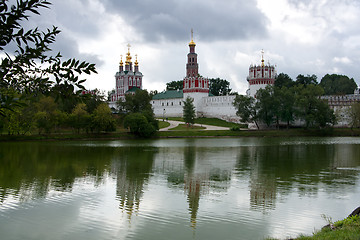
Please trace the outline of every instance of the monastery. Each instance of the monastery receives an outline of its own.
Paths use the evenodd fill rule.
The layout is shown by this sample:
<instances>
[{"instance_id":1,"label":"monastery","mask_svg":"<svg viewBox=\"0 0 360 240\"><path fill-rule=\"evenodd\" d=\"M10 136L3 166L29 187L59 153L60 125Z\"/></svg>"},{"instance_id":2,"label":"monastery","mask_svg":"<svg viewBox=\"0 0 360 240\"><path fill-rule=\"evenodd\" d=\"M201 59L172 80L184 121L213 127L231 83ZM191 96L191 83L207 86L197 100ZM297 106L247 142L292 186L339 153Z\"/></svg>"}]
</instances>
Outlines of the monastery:
<instances>
[{"instance_id":1,"label":"monastery","mask_svg":"<svg viewBox=\"0 0 360 240\"><path fill-rule=\"evenodd\" d=\"M209 92L209 79L200 76L199 71L198 56L195 50L196 45L193 39L193 33L189 45L189 53L187 54L186 75L183 81L183 90L170 90L161 92L152 97L151 103L154 111L155 117L183 117L183 103L188 96L194 99L194 104L197 117L219 118L228 121L235 122L239 122L240 118L236 115L236 110L232 103L236 95L214 96ZM137 89L142 89L143 74L139 70L139 64L137 58L137 54L134 64L134 68L131 60L130 45L128 45L128 51L126 55L125 68L121 57L119 66L119 70L115 75L116 86L115 91L111 97L110 107L116 109L116 102L119 100L125 101L125 94L134 94ZM277 76L275 65L265 64L264 57L264 52L262 51L261 65L250 65L247 79L249 86L246 94L256 98L256 92L260 89L264 88L268 85L273 85ZM337 96L322 96L321 98L328 102L331 108L338 113L339 119L338 126L346 126L349 122L346 111L354 102L360 102L359 88L357 88L353 95Z\"/></svg>"},{"instance_id":2,"label":"monastery","mask_svg":"<svg viewBox=\"0 0 360 240\"><path fill-rule=\"evenodd\" d=\"M193 105L194 104L197 117L206 117L219 118L228 121L239 122L239 118L236 114L236 110L232 103L235 99L235 95L219 96L213 96L209 91L209 79L200 76L197 54L195 50L196 45L192 36L189 45L189 52L187 56L186 75L183 81L183 90L170 90L161 92L154 96L151 102L156 117L182 117L183 113L183 102L188 96L194 99ZM276 71L274 66L266 65L264 63L264 59L262 56L261 65L250 66L249 71L249 75L247 79L249 83L249 89L247 90L247 94L254 97L257 90L264 87L269 84L274 84L276 76Z\"/></svg>"}]
</instances>

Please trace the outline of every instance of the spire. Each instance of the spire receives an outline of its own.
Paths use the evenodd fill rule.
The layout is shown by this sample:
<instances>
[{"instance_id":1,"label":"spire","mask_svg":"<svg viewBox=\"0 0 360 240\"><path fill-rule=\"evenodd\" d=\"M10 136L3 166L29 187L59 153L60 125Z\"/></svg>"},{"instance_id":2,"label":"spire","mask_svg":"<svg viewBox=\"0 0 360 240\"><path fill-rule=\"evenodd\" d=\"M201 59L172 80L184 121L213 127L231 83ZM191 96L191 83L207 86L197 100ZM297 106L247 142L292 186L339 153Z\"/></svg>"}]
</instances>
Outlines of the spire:
<instances>
[{"instance_id":1,"label":"spire","mask_svg":"<svg viewBox=\"0 0 360 240\"><path fill-rule=\"evenodd\" d=\"M136 59L134 64L136 65L134 66L138 66L137 55L138 54L135 55Z\"/></svg>"},{"instance_id":2,"label":"spire","mask_svg":"<svg viewBox=\"0 0 360 240\"><path fill-rule=\"evenodd\" d=\"M126 58L126 63L125 61L126 65L130 65L131 64L131 60L132 58L130 54L130 49L131 45L129 44L127 45L128 49L128 52Z\"/></svg>"},{"instance_id":3,"label":"spire","mask_svg":"<svg viewBox=\"0 0 360 240\"><path fill-rule=\"evenodd\" d=\"M193 40L193 29L191 29L191 43L190 41L189 46L196 46L195 42Z\"/></svg>"},{"instance_id":4,"label":"spire","mask_svg":"<svg viewBox=\"0 0 360 240\"><path fill-rule=\"evenodd\" d=\"M265 66L264 61L264 51L263 48L261 52L262 54L261 66L264 67Z\"/></svg>"},{"instance_id":5,"label":"spire","mask_svg":"<svg viewBox=\"0 0 360 240\"><path fill-rule=\"evenodd\" d=\"M120 59L120 63L119 63L121 67L123 66L122 55L120 55L121 61Z\"/></svg>"}]
</instances>

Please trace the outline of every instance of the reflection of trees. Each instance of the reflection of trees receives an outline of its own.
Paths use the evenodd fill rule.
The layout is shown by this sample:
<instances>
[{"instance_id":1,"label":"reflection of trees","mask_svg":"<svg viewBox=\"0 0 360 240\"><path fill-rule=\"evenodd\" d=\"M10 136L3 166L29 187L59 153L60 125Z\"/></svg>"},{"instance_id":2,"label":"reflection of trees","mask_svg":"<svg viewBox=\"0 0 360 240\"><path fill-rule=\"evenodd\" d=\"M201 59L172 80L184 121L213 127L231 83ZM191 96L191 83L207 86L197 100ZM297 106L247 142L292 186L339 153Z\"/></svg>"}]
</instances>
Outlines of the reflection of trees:
<instances>
[{"instance_id":1,"label":"reflection of trees","mask_svg":"<svg viewBox=\"0 0 360 240\"><path fill-rule=\"evenodd\" d=\"M120 202L120 209L124 210L129 214L129 218L131 218L133 212L138 212L141 198L143 193L144 186L148 180L150 174L152 170L153 162L155 152L156 148L144 148L140 149L139 147L125 147L118 149L116 156L113 162L113 171L115 171L117 176L117 197Z\"/></svg>"},{"instance_id":2,"label":"reflection of trees","mask_svg":"<svg viewBox=\"0 0 360 240\"><path fill-rule=\"evenodd\" d=\"M99 147L92 147L69 145L65 145L60 142L53 143L43 142L24 142L20 143L1 143L0 146L0 201L2 202L9 196L16 196L21 202L30 199L46 197L49 190L66 191L71 191L73 185L76 178L86 176L94 177L95 181L99 181L106 170L113 152L113 148Z\"/></svg>"},{"instance_id":3,"label":"reflection of trees","mask_svg":"<svg viewBox=\"0 0 360 240\"><path fill-rule=\"evenodd\" d=\"M252 208L264 210L274 208L277 194L287 195L296 190L301 195L317 195L320 184L324 184L331 188L337 187L339 191L343 190L342 184L349 186L354 185L357 177L357 172L351 171L344 171L333 168L339 166L358 166L360 162L355 162L359 153L359 147L355 145L346 145L347 150L343 152L344 146L340 145L312 144L304 145L281 145L246 147L241 147L239 152L238 159L237 168L239 172L250 170L250 201Z\"/></svg>"}]
</instances>

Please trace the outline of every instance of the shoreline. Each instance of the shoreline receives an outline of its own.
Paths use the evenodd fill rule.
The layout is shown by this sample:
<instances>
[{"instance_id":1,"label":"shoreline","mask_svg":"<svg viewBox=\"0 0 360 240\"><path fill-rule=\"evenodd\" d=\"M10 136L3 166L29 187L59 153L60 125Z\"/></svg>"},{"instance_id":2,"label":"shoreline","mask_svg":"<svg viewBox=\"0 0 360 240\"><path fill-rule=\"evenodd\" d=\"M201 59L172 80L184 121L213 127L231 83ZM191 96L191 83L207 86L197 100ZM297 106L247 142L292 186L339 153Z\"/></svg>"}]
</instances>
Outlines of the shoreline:
<instances>
[{"instance_id":1,"label":"shoreline","mask_svg":"<svg viewBox=\"0 0 360 240\"><path fill-rule=\"evenodd\" d=\"M328 129L295 129L273 130L243 130L239 131L223 130L199 130L195 131L191 130L185 131L158 131L154 136L148 139L177 138L227 138L250 137L360 137L360 129L340 128L330 128ZM142 139L144 138L139 138L125 131L124 132L106 133L88 133L90 134L82 133L78 134L70 133L57 133L40 135L36 134L30 135L0 135L0 142L17 141L50 141L73 140L133 140Z\"/></svg>"}]
</instances>

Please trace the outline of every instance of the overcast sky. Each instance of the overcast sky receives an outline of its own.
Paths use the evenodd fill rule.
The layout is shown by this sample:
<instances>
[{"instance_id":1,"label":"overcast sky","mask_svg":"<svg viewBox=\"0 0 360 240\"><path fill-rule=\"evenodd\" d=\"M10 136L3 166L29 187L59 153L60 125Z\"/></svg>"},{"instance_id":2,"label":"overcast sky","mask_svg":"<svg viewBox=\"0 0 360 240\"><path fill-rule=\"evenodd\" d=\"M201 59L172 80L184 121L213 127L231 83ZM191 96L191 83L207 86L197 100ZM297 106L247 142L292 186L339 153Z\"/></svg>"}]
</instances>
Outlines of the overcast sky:
<instances>
[{"instance_id":1,"label":"overcast sky","mask_svg":"<svg viewBox=\"0 0 360 240\"><path fill-rule=\"evenodd\" d=\"M360 1L354 0L185 0L53 0L51 9L41 9L41 15L30 18L29 24L37 25L43 30L55 25L62 31L52 48L56 51L60 51L65 58L73 57L93 63L96 63L98 74L90 77L85 85L90 89L96 88L107 91L115 88L115 74L118 70L120 55L125 56L128 43L132 46L130 50L133 59L138 55L139 67L144 76L143 81L143 89L163 91L167 82L184 79L185 73L186 56L189 51L188 43L191 39L190 29L194 28L194 39L198 55L199 73L206 77L227 79L230 83L230 87L241 94L245 94L248 84L246 80L250 64L260 64L261 52L263 48L265 61L277 66L277 73L286 73L294 79L299 74L316 74L319 82L326 73L343 74L355 79L359 86L360 78L358 64L360 60Z\"/></svg>"}]
</instances>

